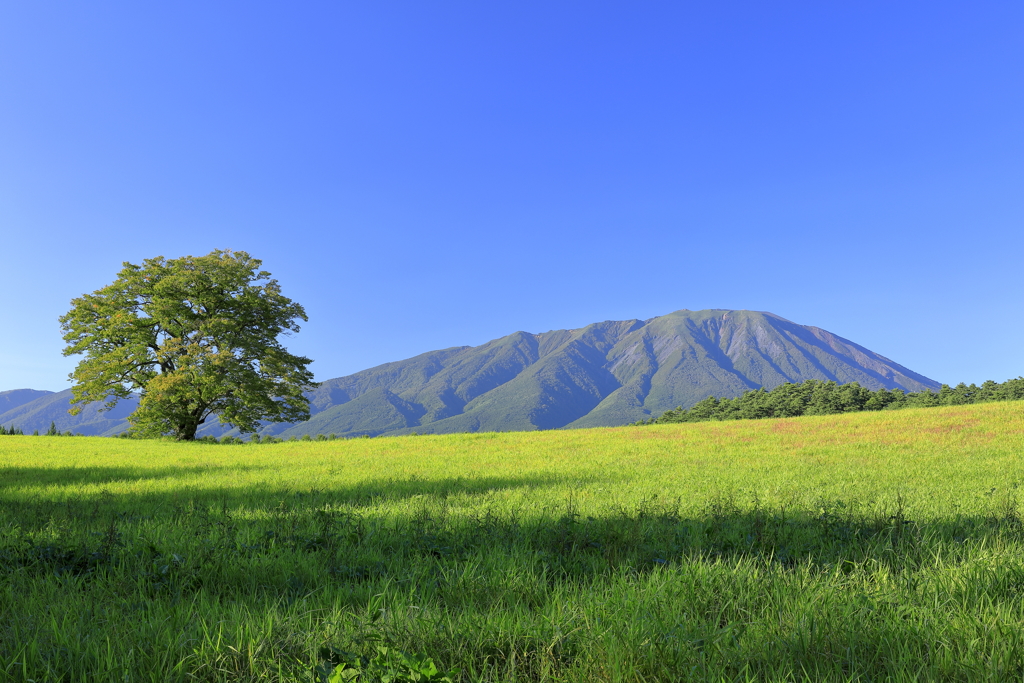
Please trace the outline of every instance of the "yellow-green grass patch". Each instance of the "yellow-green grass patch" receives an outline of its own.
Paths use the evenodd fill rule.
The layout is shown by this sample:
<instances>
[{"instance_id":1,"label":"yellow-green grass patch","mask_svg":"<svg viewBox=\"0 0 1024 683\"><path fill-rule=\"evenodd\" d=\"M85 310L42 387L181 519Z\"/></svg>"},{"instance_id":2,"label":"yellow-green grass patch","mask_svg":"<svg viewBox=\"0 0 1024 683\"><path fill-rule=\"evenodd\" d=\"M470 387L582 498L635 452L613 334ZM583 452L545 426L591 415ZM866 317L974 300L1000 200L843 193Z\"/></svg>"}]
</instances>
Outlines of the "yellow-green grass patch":
<instances>
[{"instance_id":1,"label":"yellow-green grass patch","mask_svg":"<svg viewBox=\"0 0 1024 683\"><path fill-rule=\"evenodd\" d=\"M341 671L340 661L364 668L363 680L379 680L387 667L413 681L395 653L368 663L380 644L429 657L456 681L607 680L1006 680L1024 676L1024 527L1017 494L1024 477L1024 402L969 406L784 419L597 429L229 445L59 437L0 437L0 680L316 680Z\"/></svg>"}]
</instances>

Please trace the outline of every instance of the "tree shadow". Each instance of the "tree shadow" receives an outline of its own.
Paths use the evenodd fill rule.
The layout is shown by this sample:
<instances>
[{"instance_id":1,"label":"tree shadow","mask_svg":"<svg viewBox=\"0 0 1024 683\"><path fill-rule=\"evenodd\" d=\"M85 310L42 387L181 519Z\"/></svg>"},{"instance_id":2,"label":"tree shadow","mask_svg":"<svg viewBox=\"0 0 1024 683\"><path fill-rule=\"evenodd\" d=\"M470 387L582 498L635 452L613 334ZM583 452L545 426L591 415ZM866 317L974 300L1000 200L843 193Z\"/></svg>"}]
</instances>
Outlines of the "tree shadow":
<instances>
[{"instance_id":1,"label":"tree shadow","mask_svg":"<svg viewBox=\"0 0 1024 683\"><path fill-rule=\"evenodd\" d=\"M289 595L322 589L343 590L359 603L387 585L458 573L483 561L553 584L582 584L622 574L641 575L699 564L752 564L767 572L869 572L882 565L891 575L904 576L936 563L968 561L982 548L998 543L1024 546L1024 521L1015 499L994 500L989 512L923 521L909 518L901 501L868 510L842 501L823 501L808 509L775 509L755 503L743 507L725 496L708 501L700 510L682 510L679 501L650 498L590 515L581 512L575 493L543 498L540 509L472 499L503 490L566 487L565 477L543 475L432 479L378 479L348 485L296 490L278 486L259 489L203 488L99 494L77 498L18 493L9 468L0 471L0 522L18 533L0 534L0 570L101 580L105 572L120 571L147 590L241 595L256 582L267 595ZM136 467L43 469L17 468L18 479L38 475L68 486L172 477L183 472L181 468L149 470L141 478ZM223 468L190 468L189 474ZM571 481L583 485L597 483L596 479Z\"/></svg>"},{"instance_id":2,"label":"tree shadow","mask_svg":"<svg viewBox=\"0 0 1024 683\"><path fill-rule=\"evenodd\" d=\"M69 528L77 526L95 533L112 524L128 525L143 518L152 524L187 524L186 518L216 519L257 537L281 528L258 519L288 519L291 538L319 538L314 545L359 552L350 542L352 524L370 529L391 556L407 555L414 560L425 539L447 559L458 560L482 550L556 559L561 566L588 566L587 572L627 567L643 571L695 558L760 561L775 566L856 564L883 556L920 564L940 545L953 556L970 543L998 538L1024 544L1024 518L1015 497L991 501L988 513L927 520L907 518L904 501L897 499L891 506L865 508L845 501L822 501L808 509L772 509L756 502L744 506L725 496L711 500L698 510L682 509L681 500L647 499L589 514L582 513L572 488L601 482L601 477L571 477L541 474L430 479L385 477L337 486L183 486L160 492L145 488L111 491L104 484L165 479L184 475L263 470L262 466L231 466L148 468L133 467L0 468L0 515L30 533L44 529L58 516ZM570 483L567 495L543 498L533 507L515 507L486 497L502 490L563 488ZM59 487L88 485L99 486L98 493L76 496L61 492ZM248 522L237 519L241 510L250 513ZM27 492L18 488L28 482L34 487Z\"/></svg>"},{"instance_id":3,"label":"tree shadow","mask_svg":"<svg viewBox=\"0 0 1024 683\"><path fill-rule=\"evenodd\" d=\"M303 507L329 504L362 507L418 497L429 497L443 500L456 495L481 496L498 491L518 489L541 489L565 485L582 486L604 481L600 477L533 474L514 476L488 476L433 478L427 479L414 476L407 478L380 477L343 485L314 483L309 486L297 487L280 485L244 487L220 486L193 486L186 480L181 488L160 492L145 490L79 494L81 504L92 505L92 499L102 496L110 507L128 511L157 506L168 501L186 499L195 505L238 506L257 508L279 505L282 500L291 500ZM33 506L59 498L63 506L75 497L71 491L64 495L59 489L125 483L148 482L200 475L204 476L275 469L265 465L234 465L227 466L190 466L155 468L133 467L64 467L60 468L16 467L0 468L0 502L10 511L31 498ZM26 493L16 491L27 486L33 491Z\"/></svg>"},{"instance_id":4,"label":"tree shadow","mask_svg":"<svg viewBox=\"0 0 1024 683\"><path fill-rule=\"evenodd\" d=\"M134 482L178 478L183 476L216 474L220 472L247 472L268 469L264 465L234 465L228 466L204 465L202 466L182 466L155 468L138 466L100 467L95 466L77 467L0 467L0 499L4 499L8 490L29 485L33 487L76 487L86 485L102 485L123 482Z\"/></svg>"}]
</instances>

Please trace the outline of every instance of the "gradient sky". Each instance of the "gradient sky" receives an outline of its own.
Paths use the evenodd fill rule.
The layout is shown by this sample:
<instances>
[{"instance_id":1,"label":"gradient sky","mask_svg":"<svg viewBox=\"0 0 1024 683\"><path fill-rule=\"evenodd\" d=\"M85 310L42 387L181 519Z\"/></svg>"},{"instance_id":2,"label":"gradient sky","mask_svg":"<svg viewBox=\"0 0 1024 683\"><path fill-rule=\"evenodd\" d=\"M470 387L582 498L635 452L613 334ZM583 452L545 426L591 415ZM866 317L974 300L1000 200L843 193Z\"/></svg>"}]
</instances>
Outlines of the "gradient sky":
<instances>
[{"instance_id":1,"label":"gradient sky","mask_svg":"<svg viewBox=\"0 0 1024 683\"><path fill-rule=\"evenodd\" d=\"M683 308L755 309L825 328L941 382L1003 380L1024 374L1021 270L1024 255L1024 2L412 2L40 2L0 5L0 387L63 390L76 359L63 358L58 322L72 298L112 282L122 262L233 249L256 255L311 317L287 347L312 358L320 380L440 348L479 344L518 330L540 332L606 320L649 318Z\"/></svg>"}]
</instances>

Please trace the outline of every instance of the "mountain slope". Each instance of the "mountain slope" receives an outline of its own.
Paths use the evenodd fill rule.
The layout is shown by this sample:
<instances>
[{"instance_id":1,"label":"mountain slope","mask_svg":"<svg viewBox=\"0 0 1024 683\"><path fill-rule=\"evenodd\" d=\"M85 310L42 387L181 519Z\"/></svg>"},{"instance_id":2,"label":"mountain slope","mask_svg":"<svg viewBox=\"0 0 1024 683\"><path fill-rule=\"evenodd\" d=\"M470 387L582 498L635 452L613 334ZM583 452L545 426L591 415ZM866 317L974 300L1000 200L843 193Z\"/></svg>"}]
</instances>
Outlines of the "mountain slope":
<instances>
[{"instance_id":1,"label":"mountain slope","mask_svg":"<svg viewBox=\"0 0 1024 683\"><path fill-rule=\"evenodd\" d=\"M0 415L42 397L52 393L50 391L26 389L4 391L0 392Z\"/></svg>"},{"instance_id":2,"label":"mountain slope","mask_svg":"<svg viewBox=\"0 0 1024 683\"><path fill-rule=\"evenodd\" d=\"M868 388L937 389L939 384L863 347L816 327L799 325L769 312L715 310L683 310L648 320L607 321L572 330L559 330L538 334L517 332L476 347L457 347L431 352L326 381L310 394L312 419L300 424L267 424L261 433L288 437L309 434L363 435L525 430L619 425L655 416L678 406L688 407L708 396L736 396L747 390L812 379L859 383ZM116 430L114 426L95 420L119 417L119 413L89 414L91 429ZM33 424L22 429L46 429L53 413L48 410L33 414ZM69 391L38 398L21 409L40 401L56 406ZM229 430L214 422L199 432L219 436ZM0 414L0 425L6 422L9 413Z\"/></svg>"},{"instance_id":3,"label":"mountain slope","mask_svg":"<svg viewBox=\"0 0 1024 683\"><path fill-rule=\"evenodd\" d=\"M122 400L110 411L101 411L102 403L86 404L79 415L73 416L67 412L71 405L72 391L69 389L61 392L41 392L45 395L0 414L0 425L20 427L26 434L36 430L41 433L48 429L52 421L62 433L68 431L89 436L107 436L119 433L128 427L126 419L134 410L137 404L137 399Z\"/></svg>"},{"instance_id":4,"label":"mountain slope","mask_svg":"<svg viewBox=\"0 0 1024 683\"><path fill-rule=\"evenodd\" d=\"M643 419L681 405L687 407L708 396L736 396L749 389L814 379L859 383L868 388L937 389L940 384L852 342L815 327L800 325L770 313L720 310L682 311L644 321L609 321L574 330L560 330L539 334L518 332L477 347L459 347L429 353L326 382L311 395L316 410L330 409L352 421L358 413L361 429L331 430L338 434L426 433L520 430L617 425ZM372 388L384 388L408 403L404 427L383 408L378 421L360 404L342 408ZM268 426L266 432L285 436L327 432L311 429L317 418L309 423ZM422 413L414 424L416 405Z\"/></svg>"}]
</instances>

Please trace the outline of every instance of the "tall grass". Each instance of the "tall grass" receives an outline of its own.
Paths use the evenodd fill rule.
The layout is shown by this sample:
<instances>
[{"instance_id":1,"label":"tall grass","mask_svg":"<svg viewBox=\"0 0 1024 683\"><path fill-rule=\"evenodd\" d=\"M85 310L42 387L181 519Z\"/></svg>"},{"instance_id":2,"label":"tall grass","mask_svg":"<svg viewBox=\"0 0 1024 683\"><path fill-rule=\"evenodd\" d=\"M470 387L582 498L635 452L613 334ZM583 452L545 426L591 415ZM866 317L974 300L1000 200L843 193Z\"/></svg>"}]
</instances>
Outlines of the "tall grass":
<instances>
[{"instance_id":1,"label":"tall grass","mask_svg":"<svg viewBox=\"0 0 1024 683\"><path fill-rule=\"evenodd\" d=\"M425 656L456 681L1001 680L1024 678L1024 523L1017 496L1024 474L1024 403L1015 403L749 422L684 424L593 430L408 437L228 446L87 438L7 437L0 439L0 681L313 681L325 679L339 662L365 662L383 647ZM380 669L365 668L361 680L380 680Z\"/></svg>"}]
</instances>

